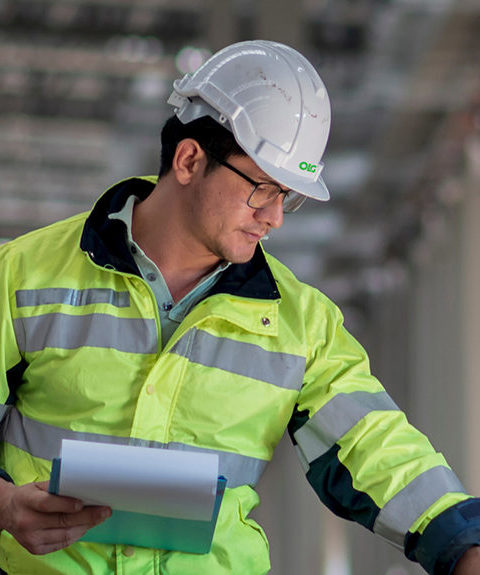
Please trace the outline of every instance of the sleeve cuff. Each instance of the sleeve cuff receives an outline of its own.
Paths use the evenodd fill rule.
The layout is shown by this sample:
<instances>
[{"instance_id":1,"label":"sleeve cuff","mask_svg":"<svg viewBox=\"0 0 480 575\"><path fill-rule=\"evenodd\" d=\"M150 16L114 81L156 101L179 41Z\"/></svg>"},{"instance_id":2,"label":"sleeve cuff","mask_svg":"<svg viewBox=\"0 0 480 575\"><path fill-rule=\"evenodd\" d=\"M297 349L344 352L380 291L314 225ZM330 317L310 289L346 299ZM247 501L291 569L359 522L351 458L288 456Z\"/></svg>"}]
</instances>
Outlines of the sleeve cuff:
<instances>
[{"instance_id":1,"label":"sleeve cuff","mask_svg":"<svg viewBox=\"0 0 480 575\"><path fill-rule=\"evenodd\" d=\"M406 537L405 546L405 554L410 560L418 561L430 575L451 575L456 564L461 557L470 547L480 545L480 498L473 498L462 502L448 509L435 518L428 526L422 535L409 533Z\"/></svg>"},{"instance_id":2,"label":"sleeve cuff","mask_svg":"<svg viewBox=\"0 0 480 575\"><path fill-rule=\"evenodd\" d=\"M2 469L0 469L0 478L8 482L13 483L14 483L13 479L11 477L7 472Z\"/></svg>"}]
</instances>

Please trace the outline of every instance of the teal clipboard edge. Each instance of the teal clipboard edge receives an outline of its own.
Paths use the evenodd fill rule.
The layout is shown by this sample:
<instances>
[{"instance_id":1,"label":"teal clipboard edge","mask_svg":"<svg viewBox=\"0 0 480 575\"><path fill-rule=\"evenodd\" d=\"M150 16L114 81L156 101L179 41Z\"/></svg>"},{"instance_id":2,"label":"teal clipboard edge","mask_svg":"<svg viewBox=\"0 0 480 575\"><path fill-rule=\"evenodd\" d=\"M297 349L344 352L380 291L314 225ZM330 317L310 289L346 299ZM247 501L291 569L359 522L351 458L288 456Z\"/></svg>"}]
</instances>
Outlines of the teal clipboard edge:
<instances>
[{"instance_id":1,"label":"teal clipboard edge","mask_svg":"<svg viewBox=\"0 0 480 575\"><path fill-rule=\"evenodd\" d=\"M220 476L217 482L217 492L211 521L204 521L180 519L137 513L113 510L112 516L101 524L89 530L80 540L87 541L100 543L121 544L160 549L174 550L193 553L204 554L210 551L216 524L227 481L224 477Z\"/></svg>"},{"instance_id":2,"label":"teal clipboard edge","mask_svg":"<svg viewBox=\"0 0 480 575\"><path fill-rule=\"evenodd\" d=\"M60 475L61 469L61 458L54 458L52 461L52 466L50 478L48 491L52 494L58 494L59 490Z\"/></svg>"},{"instance_id":3,"label":"teal clipboard edge","mask_svg":"<svg viewBox=\"0 0 480 575\"><path fill-rule=\"evenodd\" d=\"M223 476L219 476L217 482L217 489L211 521L204 521L181 519L116 510L112 510L112 516L99 525L92 528L86 532L80 541L114 544L122 544L150 548L173 550L200 554L204 554L210 551L217 520L227 483L227 479ZM61 458L55 458L52 462L52 468L49 485L49 493L58 494L61 469Z\"/></svg>"}]
</instances>

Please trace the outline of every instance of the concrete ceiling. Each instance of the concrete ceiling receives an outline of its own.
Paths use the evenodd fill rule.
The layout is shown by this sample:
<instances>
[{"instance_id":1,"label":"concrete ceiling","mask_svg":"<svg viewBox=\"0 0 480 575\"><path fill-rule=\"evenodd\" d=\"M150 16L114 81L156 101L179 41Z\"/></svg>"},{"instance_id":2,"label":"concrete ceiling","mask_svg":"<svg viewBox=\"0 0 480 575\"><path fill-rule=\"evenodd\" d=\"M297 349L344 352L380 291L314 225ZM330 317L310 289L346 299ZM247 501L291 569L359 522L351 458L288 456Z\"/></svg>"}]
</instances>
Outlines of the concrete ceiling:
<instances>
[{"instance_id":1,"label":"concrete ceiling","mask_svg":"<svg viewBox=\"0 0 480 575\"><path fill-rule=\"evenodd\" d=\"M462 162L462 143L469 131L478 130L480 31L480 2L473 0L322 0L288 1L162 0L0 0L0 237L7 238L90 207L103 188L126 175L157 172L159 130L170 111L164 105L172 80L200 62L205 55L228 43L256 36L288 42L305 52L320 72L328 88L333 106L332 133L325 159L325 177L333 199L328 203L308 202L300 212L287 218L283 229L273 234L266 245L306 280L319 286L341 303L350 303L370 289L382 289L386 281L383 269L396 274L422 232L425 212L442 203L444 184Z\"/></svg>"}]
</instances>

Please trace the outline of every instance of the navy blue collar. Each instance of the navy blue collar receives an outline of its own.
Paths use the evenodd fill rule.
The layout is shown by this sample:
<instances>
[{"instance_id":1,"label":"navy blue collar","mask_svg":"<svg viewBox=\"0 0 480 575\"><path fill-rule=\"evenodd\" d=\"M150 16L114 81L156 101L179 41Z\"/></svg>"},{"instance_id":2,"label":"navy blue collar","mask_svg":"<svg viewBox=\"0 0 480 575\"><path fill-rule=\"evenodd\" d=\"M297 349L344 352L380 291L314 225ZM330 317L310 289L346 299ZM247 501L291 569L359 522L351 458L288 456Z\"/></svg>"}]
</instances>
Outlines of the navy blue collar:
<instances>
[{"instance_id":1,"label":"navy blue collar","mask_svg":"<svg viewBox=\"0 0 480 575\"><path fill-rule=\"evenodd\" d=\"M97 265L118 271L140 275L139 271L125 241L125 228L123 223L117 220L109 220L108 215L119 211L124 205L128 197L134 194L142 201L150 194L154 187L154 183L138 178L131 178L112 187L100 197L86 221L83 231L80 245L82 250L88 252L91 258ZM223 272L221 277L208 293L206 297L218 293L227 293L244 297L263 299L278 299L280 296L277 285L260 246L258 246L251 260L243 264L232 264Z\"/></svg>"}]
</instances>

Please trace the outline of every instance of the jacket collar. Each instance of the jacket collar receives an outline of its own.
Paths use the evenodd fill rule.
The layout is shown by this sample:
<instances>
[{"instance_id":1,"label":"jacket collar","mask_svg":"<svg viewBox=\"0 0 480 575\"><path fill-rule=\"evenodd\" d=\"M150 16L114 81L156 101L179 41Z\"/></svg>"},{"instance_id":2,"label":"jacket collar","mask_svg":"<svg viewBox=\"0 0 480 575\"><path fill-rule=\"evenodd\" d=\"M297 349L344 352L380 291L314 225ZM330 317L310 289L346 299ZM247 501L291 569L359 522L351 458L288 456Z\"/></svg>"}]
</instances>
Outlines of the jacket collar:
<instances>
[{"instance_id":1,"label":"jacket collar","mask_svg":"<svg viewBox=\"0 0 480 575\"><path fill-rule=\"evenodd\" d=\"M135 194L141 201L150 194L154 187L153 179L131 178L120 183L107 190L98 200L85 223L81 239L81 249L88 253L93 262L102 267L136 275L141 275L124 238L125 229L123 223L117 220L109 220L108 215L121 209L130 195ZM259 244L251 260L243 264L233 264L226 269L207 295L211 295L219 293L227 293L244 297L263 299L278 299L280 295L274 278L265 258L262 248Z\"/></svg>"}]
</instances>

